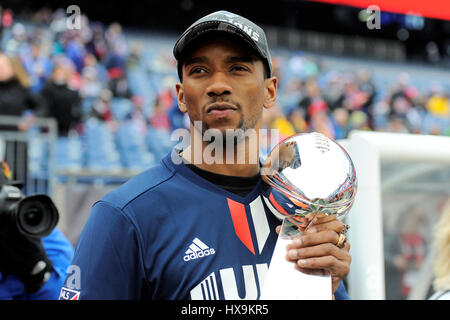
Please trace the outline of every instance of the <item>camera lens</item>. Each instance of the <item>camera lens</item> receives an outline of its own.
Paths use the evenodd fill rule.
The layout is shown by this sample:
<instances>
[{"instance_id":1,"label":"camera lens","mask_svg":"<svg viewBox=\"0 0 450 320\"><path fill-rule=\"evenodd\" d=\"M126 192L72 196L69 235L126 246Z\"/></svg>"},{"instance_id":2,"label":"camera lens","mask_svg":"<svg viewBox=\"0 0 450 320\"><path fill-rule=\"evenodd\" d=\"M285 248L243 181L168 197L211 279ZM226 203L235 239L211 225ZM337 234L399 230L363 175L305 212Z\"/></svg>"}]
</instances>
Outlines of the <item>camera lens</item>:
<instances>
[{"instance_id":1,"label":"camera lens","mask_svg":"<svg viewBox=\"0 0 450 320\"><path fill-rule=\"evenodd\" d=\"M59 216L56 208L48 197L44 195L36 195L25 198L21 200L17 208L17 221L19 229L22 233L29 236L42 237L48 235L53 229L56 226Z\"/></svg>"},{"instance_id":2,"label":"camera lens","mask_svg":"<svg viewBox=\"0 0 450 320\"><path fill-rule=\"evenodd\" d=\"M43 217L42 211L38 210L40 209L36 207L31 207L26 209L28 210L22 214L24 215L23 219L27 225L35 227L39 225L42 221Z\"/></svg>"}]
</instances>

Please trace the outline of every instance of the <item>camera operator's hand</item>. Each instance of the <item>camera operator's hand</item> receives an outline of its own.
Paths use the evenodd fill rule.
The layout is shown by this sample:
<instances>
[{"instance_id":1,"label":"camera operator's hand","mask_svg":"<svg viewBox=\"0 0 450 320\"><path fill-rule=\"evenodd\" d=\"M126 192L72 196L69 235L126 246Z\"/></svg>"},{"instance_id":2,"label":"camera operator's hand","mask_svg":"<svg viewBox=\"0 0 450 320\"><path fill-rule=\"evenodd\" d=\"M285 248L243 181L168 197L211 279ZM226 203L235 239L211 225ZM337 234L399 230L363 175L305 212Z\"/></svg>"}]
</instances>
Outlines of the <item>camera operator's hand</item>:
<instances>
[{"instance_id":1,"label":"camera operator's hand","mask_svg":"<svg viewBox=\"0 0 450 320\"><path fill-rule=\"evenodd\" d=\"M25 290L29 293L33 293L40 289L43 284L49 279L52 271L52 265L45 252L40 238L27 237L23 235L16 229L12 228L8 230L0 230L0 270L3 275L15 274L21 279L25 286Z\"/></svg>"}]
</instances>

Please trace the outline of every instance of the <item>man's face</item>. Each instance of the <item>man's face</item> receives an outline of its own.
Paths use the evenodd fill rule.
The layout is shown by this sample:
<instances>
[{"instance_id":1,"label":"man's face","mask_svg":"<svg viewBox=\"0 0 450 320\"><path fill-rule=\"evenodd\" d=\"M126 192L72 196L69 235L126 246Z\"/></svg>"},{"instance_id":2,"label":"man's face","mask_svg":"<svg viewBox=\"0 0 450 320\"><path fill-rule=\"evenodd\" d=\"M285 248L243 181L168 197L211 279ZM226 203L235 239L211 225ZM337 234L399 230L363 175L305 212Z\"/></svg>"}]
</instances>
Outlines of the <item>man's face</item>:
<instances>
[{"instance_id":1,"label":"man's face","mask_svg":"<svg viewBox=\"0 0 450 320\"><path fill-rule=\"evenodd\" d=\"M241 129L245 130L253 128L258 130L261 126L263 106L269 108L275 103L277 82L276 78L265 79L264 74L263 62L236 41L232 41L228 39L221 39L218 35L215 40L198 44L184 61L182 68L183 76L183 82L178 84L176 88L180 110L188 113L191 123L195 121L202 121L202 131L212 128L219 129L224 133L226 129Z\"/></svg>"}]
</instances>

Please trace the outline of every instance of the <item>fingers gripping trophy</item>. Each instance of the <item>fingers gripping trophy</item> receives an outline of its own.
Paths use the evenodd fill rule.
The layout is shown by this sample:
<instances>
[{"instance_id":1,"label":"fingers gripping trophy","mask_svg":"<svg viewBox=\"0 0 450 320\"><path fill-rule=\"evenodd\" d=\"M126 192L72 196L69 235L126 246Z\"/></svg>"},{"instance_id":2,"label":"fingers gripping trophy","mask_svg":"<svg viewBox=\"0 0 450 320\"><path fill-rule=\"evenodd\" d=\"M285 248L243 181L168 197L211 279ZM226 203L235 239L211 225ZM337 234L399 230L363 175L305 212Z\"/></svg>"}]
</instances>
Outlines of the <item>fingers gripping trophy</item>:
<instances>
[{"instance_id":1,"label":"fingers gripping trophy","mask_svg":"<svg viewBox=\"0 0 450 320\"><path fill-rule=\"evenodd\" d=\"M294 268L293 263L286 260L286 246L295 238L303 234L309 228L315 216L336 215L337 219L342 220L351 208L355 198L357 187L357 181L355 169L351 158L343 147L335 141L317 132L293 135L279 143L268 156L263 166L262 179L268 184L270 197L276 205L272 211L282 222L281 229L262 291L260 299L331 299L331 275L313 275L300 272ZM343 247L346 239L347 224L343 232L339 233L338 247Z\"/></svg>"}]
</instances>

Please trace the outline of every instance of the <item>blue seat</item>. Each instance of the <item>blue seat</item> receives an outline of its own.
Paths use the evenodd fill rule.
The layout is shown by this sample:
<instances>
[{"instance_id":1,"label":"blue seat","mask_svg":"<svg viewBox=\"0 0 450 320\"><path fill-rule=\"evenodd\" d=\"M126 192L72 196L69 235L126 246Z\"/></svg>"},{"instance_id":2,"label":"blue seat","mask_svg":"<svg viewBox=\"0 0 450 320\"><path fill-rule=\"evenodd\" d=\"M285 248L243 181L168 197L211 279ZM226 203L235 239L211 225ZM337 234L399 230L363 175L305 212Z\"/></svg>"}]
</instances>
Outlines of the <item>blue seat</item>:
<instances>
[{"instance_id":1,"label":"blue seat","mask_svg":"<svg viewBox=\"0 0 450 320\"><path fill-rule=\"evenodd\" d=\"M122 166L120 162L120 158L116 147L113 134L105 123L93 118L91 118L86 121L84 141L86 152L86 166L92 170L107 170L114 171L121 170Z\"/></svg>"},{"instance_id":2,"label":"blue seat","mask_svg":"<svg viewBox=\"0 0 450 320\"><path fill-rule=\"evenodd\" d=\"M142 170L150 167L155 164L155 155L151 152L148 149L145 142L145 133L141 131L140 127L135 123L131 121L123 121L120 125L116 133L116 141L121 159L121 163L127 168L131 170Z\"/></svg>"},{"instance_id":3,"label":"blue seat","mask_svg":"<svg viewBox=\"0 0 450 320\"><path fill-rule=\"evenodd\" d=\"M163 130L156 130L153 128L149 127L147 134L145 138L145 142L148 149L154 154L157 161L161 160L173 147L179 141L171 141L170 134Z\"/></svg>"},{"instance_id":4,"label":"blue seat","mask_svg":"<svg viewBox=\"0 0 450 320\"><path fill-rule=\"evenodd\" d=\"M129 99L123 98L112 98L111 101L110 107L114 118L119 121L125 120L132 112L133 111L133 107L132 103Z\"/></svg>"},{"instance_id":5,"label":"blue seat","mask_svg":"<svg viewBox=\"0 0 450 320\"><path fill-rule=\"evenodd\" d=\"M80 170L83 166L83 148L81 138L77 135L72 135L68 137L59 137L56 142L55 151L55 161L56 169L75 170Z\"/></svg>"}]
</instances>

